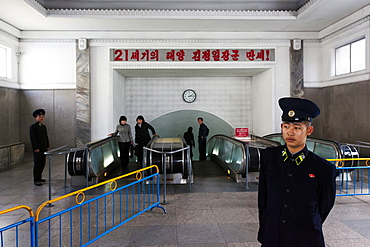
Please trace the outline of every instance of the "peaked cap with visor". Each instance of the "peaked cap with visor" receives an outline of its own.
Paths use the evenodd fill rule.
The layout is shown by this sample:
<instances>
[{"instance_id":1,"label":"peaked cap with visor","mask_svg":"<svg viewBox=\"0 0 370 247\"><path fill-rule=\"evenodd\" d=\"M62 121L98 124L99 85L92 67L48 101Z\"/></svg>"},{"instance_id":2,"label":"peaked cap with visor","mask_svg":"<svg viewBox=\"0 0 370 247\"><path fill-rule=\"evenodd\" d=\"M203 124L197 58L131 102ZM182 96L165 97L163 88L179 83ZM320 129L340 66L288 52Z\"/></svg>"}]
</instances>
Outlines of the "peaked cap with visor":
<instances>
[{"instance_id":1,"label":"peaked cap with visor","mask_svg":"<svg viewBox=\"0 0 370 247\"><path fill-rule=\"evenodd\" d=\"M320 110L318 106L313 102L309 100L300 98L284 97L286 98L283 98L279 99L279 105L283 112L282 115L282 121L285 122L301 122L305 121L312 122L312 119L316 117L320 114Z\"/></svg>"}]
</instances>

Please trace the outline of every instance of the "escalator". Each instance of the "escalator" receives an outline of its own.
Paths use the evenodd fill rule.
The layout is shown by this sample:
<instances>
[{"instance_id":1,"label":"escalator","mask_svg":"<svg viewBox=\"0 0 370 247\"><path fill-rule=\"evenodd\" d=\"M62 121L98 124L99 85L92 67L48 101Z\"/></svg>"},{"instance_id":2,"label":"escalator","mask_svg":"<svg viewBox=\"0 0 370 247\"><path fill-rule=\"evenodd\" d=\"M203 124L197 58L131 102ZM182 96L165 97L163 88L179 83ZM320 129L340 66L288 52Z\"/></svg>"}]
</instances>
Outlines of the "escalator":
<instances>
[{"instance_id":1,"label":"escalator","mask_svg":"<svg viewBox=\"0 0 370 247\"><path fill-rule=\"evenodd\" d=\"M210 139L207 145L208 151L208 156L222 168L228 176L232 177L237 182L245 182L248 175L248 182L258 182L260 159L260 151L269 147L274 147L284 145L284 141L282 137L281 133L277 133L264 136L263 137L253 136L249 139L241 140L223 135L216 135L211 138ZM359 154L356 148L348 144L342 144L334 141L321 139L312 137L307 137L306 145L309 150L325 159L358 158ZM332 162L337 166L351 167L358 166L358 161L346 161L340 164L337 160Z\"/></svg>"}]
</instances>

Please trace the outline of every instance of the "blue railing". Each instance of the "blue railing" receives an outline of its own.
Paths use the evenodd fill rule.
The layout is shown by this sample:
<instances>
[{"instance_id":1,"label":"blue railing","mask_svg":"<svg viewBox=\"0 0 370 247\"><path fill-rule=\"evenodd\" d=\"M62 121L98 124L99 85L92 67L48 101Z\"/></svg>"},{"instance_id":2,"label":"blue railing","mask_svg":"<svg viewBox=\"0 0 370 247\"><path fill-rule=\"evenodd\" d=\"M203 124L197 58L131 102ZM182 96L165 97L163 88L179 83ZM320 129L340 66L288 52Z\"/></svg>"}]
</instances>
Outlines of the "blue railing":
<instances>
[{"instance_id":1,"label":"blue railing","mask_svg":"<svg viewBox=\"0 0 370 247\"><path fill-rule=\"evenodd\" d=\"M337 179L337 196L343 196L364 195L370 195L370 167L366 166L367 167L361 166L363 167L337 167L338 176Z\"/></svg>"},{"instance_id":2,"label":"blue railing","mask_svg":"<svg viewBox=\"0 0 370 247\"><path fill-rule=\"evenodd\" d=\"M14 246L20 246L20 242L22 242L22 245L26 244L30 246L34 246L34 215L32 209L25 205L21 205L6 210L0 211L0 216L18 210L22 209L26 209L29 213L30 217L26 219L12 224L4 227L0 228L0 247L10 246L7 244L11 243L13 247ZM28 229L29 234L21 234L25 231L23 229L19 229L23 226ZM21 239L27 239L22 241Z\"/></svg>"},{"instance_id":3,"label":"blue railing","mask_svg":"<svg viewBox=\"0 0 370 247\"><path fill-rule=\"evenodd\" d=\"M5 243L17 246L87 246L141 214L156 207L161 208L166 214L166 210L159 204L160 196L159 170L157 166L150 166L83 189L71 193L43 203L37 210L34 218L31 208L29 219L16 223L0 229L1 247L6 246ZM30 222L30 244L24 242L20 243L18 235L18 225ZM86 201L86 192L105 184L109 185L110 191L90 199ZM58 203L63 200L64 205L78 204L47 216L43 215L55 211L50 206L48 210L41 211L47 206L51 205L63 207L63 204ZM136 174L137 181L122 186L117 189L117 181L121 179ZM7 233L11 234L10 229L16 229L16 236L15 240L10 237L5 241L3 234ZM149 172L155 168L156 172L143 178L142 175L144 171ZM0 215L15 210L14 208L8 210L0 211ZM75 202L67 201L73 199L74 195Z\"/></svg>"},{"instance_id":4,"label":"blue railing","mask_svg":"<svg viewBox=\"0 0 370 247\"><path fill-rule=\"evenodd\" d=\"M344 159L327 159L328 161L332 161L339 162L337 168L336 167L337 173L336 185L337 191L337 196L343 196L366 195L370 195L370 169L369 162L370 158L346 158ZM360 164L364 162L364 164Z\"/></svg>"}]
</instances>

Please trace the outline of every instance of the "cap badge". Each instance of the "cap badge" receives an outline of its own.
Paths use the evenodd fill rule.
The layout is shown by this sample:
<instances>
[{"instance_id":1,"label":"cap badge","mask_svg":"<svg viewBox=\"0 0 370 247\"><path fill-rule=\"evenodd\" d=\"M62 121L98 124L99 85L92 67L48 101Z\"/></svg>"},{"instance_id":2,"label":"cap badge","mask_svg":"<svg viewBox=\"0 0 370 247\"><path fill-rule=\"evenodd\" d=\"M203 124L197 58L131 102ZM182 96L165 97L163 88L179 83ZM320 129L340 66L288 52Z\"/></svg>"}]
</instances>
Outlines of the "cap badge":
<instances>
[{"instance_id":1,"label":"cap badge","mask_svg":"<svg viewBox=\"0 0 370 247\"><path fill-rule=\"evenodd\" d=\"M288 113L289 118L290 117L294 117L295 116L295 112L292 110L291 109Z\"/></svg>"}]
</instances>

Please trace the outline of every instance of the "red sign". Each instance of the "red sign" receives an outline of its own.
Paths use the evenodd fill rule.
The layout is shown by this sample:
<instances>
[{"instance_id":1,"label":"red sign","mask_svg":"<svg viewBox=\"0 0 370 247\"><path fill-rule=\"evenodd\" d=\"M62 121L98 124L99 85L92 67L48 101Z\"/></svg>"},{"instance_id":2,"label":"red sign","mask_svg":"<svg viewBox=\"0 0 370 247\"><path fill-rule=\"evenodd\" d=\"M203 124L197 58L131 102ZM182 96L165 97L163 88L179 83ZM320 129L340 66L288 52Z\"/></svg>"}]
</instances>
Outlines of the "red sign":
<instances>
[{"instance_id":1,"label":"red sign","mask_svg":"<svg viewBox=\"0 0 370 247\"><path fill-rule=\"evenodd\" d=\"M110 61L115 62L187 62L238 62L236 61L245 62L268 62L275 61L275 49L175 49L151 49L110 49Z\"/></svg>"},{"instance_id":2,"label":"red sign","mask_svg":"<svg viewBox=\"0 0 370 247\"><path fill-rule=\"evenodd\" d=\"M235 137L249 137L249 129L247 128L235 128Z\"/></svg>"}]
</instances>

